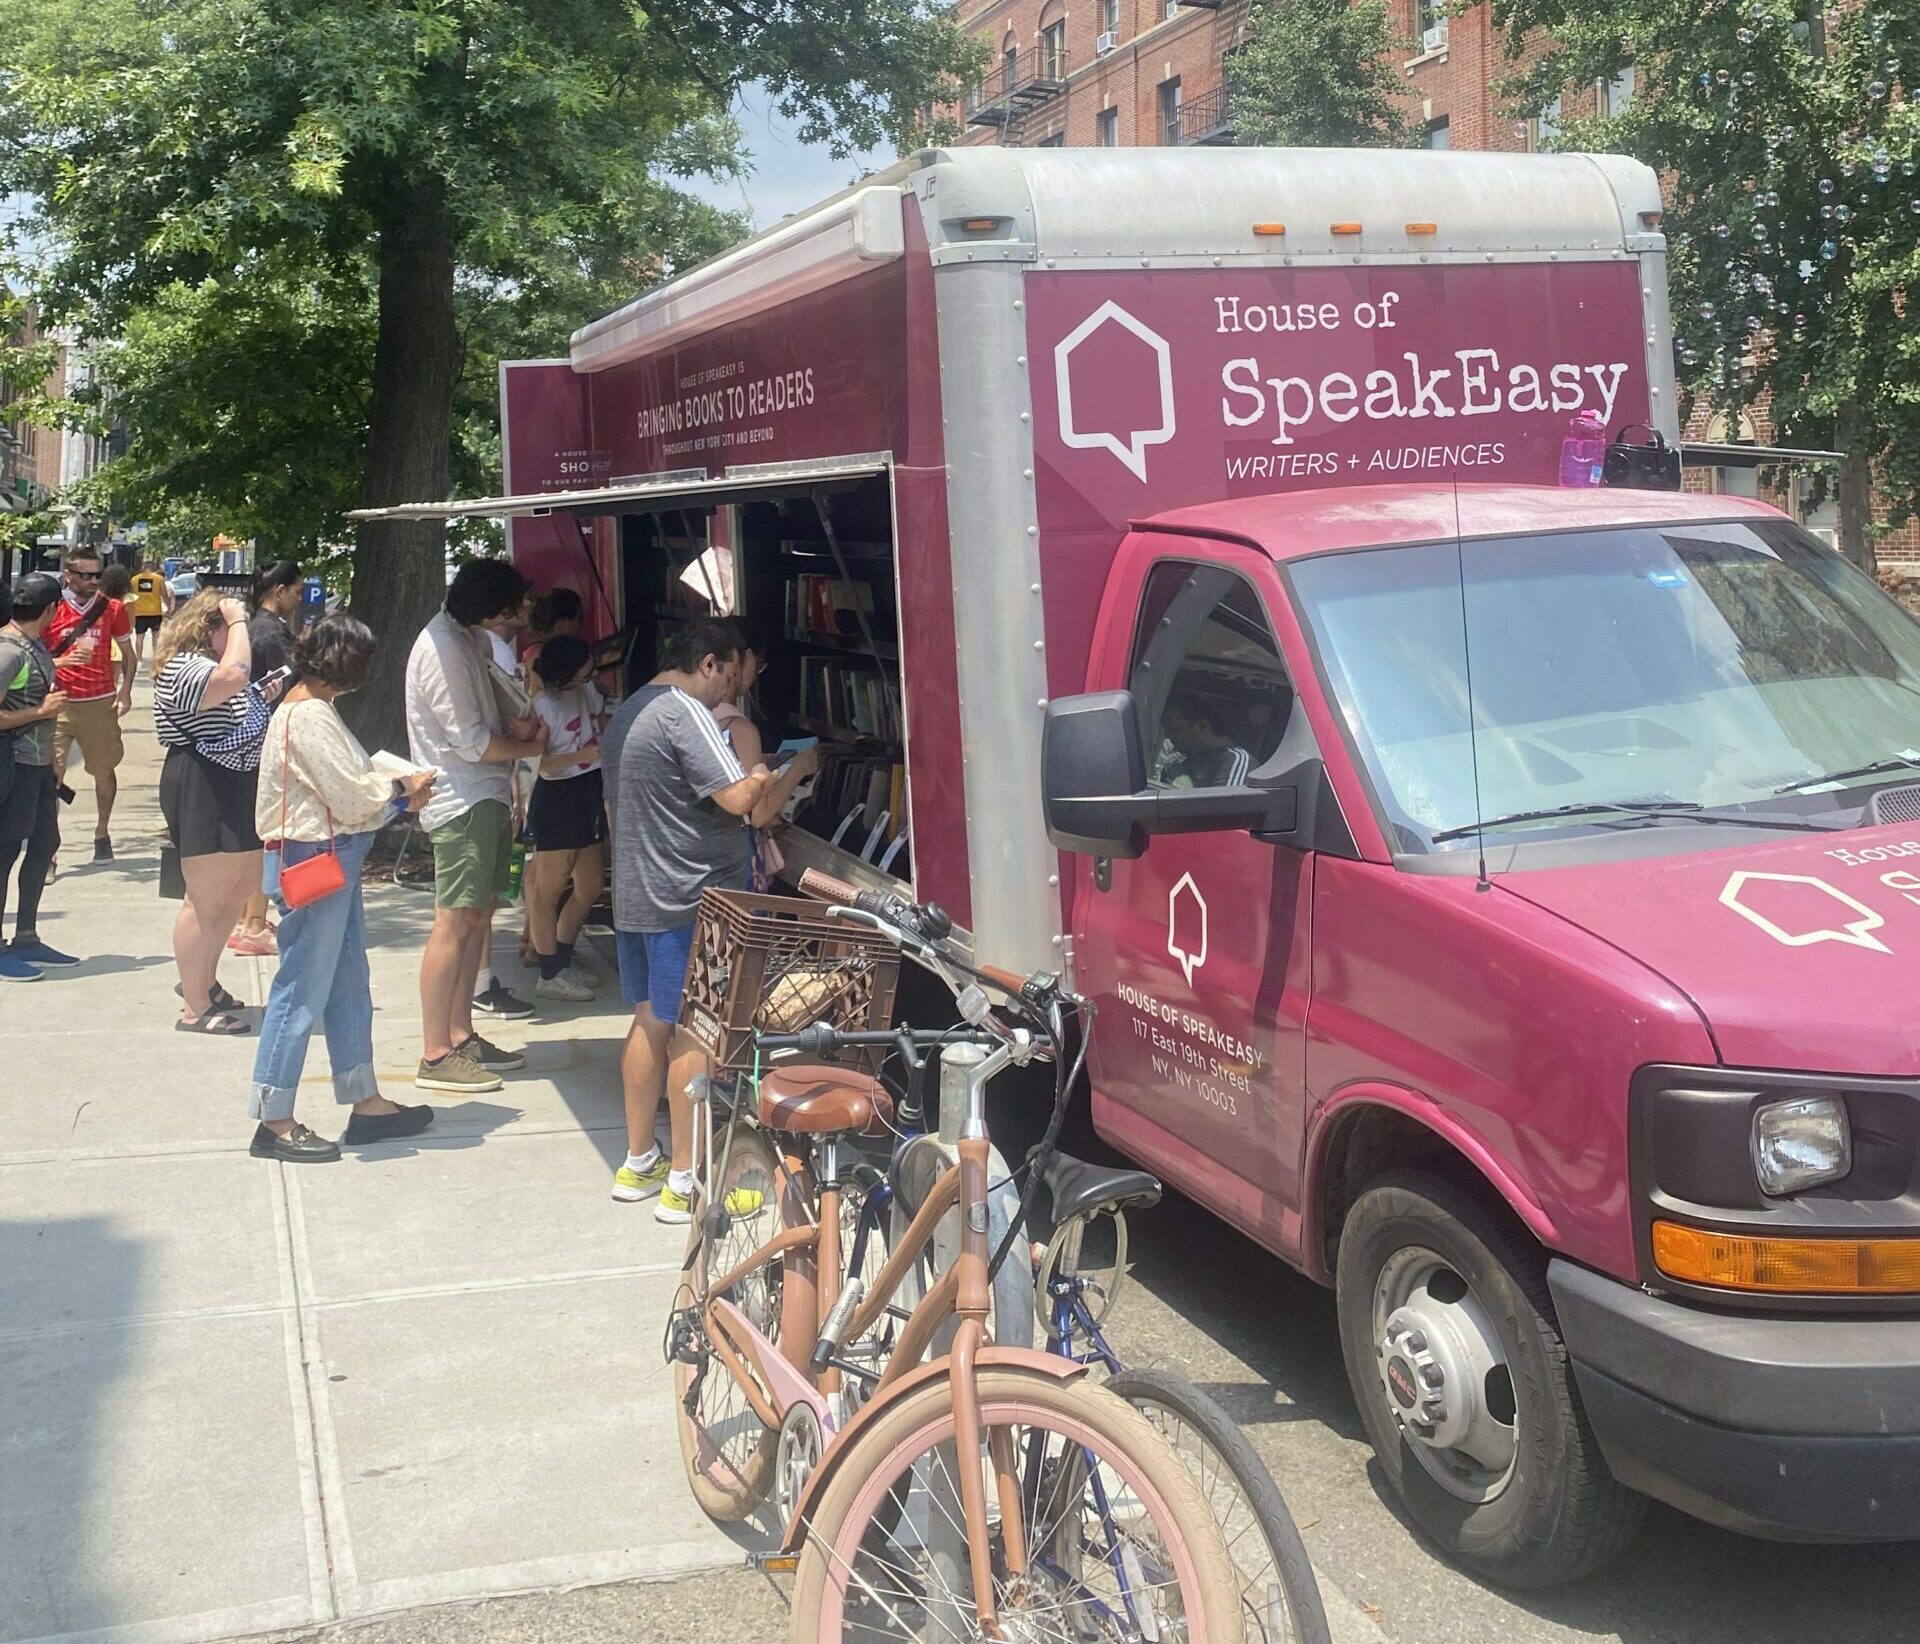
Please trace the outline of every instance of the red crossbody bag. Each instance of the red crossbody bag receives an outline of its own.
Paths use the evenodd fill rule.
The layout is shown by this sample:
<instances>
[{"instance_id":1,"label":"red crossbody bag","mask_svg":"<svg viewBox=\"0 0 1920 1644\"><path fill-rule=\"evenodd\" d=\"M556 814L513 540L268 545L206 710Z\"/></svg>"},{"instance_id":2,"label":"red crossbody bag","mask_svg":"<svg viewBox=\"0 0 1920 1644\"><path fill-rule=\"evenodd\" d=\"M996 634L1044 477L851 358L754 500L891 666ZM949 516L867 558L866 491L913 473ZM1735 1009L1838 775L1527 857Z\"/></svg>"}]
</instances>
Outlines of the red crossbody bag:
<instances>
[{"instance_id":1,"label":"red crossbody bag","mask_svg":"<svg viewBox=\"0 0 1920 1644\"><path fill-rule=\"evenodd\" d=\"M282 837L275 848L283 855L278 887L280 897L291 910L305 907L345 888L346 880L333 835L330 807L327 811L328 851L292 865L286 864L284 856L285 830L290 774L291 704L281 711L287 722L283 750Z\"/></svg>"}]
</instances>

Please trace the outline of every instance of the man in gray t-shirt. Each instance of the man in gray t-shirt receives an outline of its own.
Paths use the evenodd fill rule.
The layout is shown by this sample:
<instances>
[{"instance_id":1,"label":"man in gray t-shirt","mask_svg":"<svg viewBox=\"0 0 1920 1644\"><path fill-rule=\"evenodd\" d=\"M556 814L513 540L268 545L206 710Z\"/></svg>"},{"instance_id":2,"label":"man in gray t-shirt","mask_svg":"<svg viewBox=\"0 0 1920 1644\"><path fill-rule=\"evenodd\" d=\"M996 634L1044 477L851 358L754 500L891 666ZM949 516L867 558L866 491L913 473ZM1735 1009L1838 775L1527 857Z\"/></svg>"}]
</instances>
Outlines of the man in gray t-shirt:
<instances>
[{"instance_id":1,"label":"man in gray t-shirt","mask_svg":"<svg viewBox=\"0 0 1920 1644\"><path fill-rule=\"evenodd\" d=\"M630 1154L616 1174L613 1198L630 1203L660 1192L656 1218L669 1224L690 1222L692 1129L687 1084L705 1068L702 1051L675 1032L700 894L710 886L745 888L750 848L745 822L771 779L764 765L743 773L711 710L736 692L741 659L736 634L725 624L702 619L673 629L662 646L662 670L621 706L602 740L605 787L611 819L616 947L623 994L634 1015L622 1059ZM672 1143L671 1169L654 1141L661 1094L668 1095Z\"/></svg>"}]
</instances>

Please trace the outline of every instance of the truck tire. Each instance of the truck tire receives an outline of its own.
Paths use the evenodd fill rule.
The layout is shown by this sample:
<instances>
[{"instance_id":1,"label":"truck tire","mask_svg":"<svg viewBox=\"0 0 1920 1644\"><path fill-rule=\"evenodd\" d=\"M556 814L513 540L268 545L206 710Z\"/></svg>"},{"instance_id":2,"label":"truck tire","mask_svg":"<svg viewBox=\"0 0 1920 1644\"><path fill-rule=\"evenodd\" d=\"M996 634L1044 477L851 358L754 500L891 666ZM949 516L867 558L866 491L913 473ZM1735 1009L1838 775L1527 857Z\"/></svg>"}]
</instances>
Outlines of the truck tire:
<instances>
[{"instance_id":1,"label":"truck tire","mask_svg":"<svg viewBox=\"0 0 1920 1644\"><path fill-rule=\"evenodd\" d=\"M1621 1553L1639 1532L1647 1502L1613 1478L1587 1422L1550 1300L1543 1253L1524 1232L1469 1191L1427 1171L1405 1170L1384 1175L1357 1199L1342 1228L1337 1265L1337 1303L1343 1353L1352 1389L1380 1464L1418 1528L1450 1557L1493 1582L1517 1589L1543 1589L1585 1577Z\"/></svg>"}]
</instances>

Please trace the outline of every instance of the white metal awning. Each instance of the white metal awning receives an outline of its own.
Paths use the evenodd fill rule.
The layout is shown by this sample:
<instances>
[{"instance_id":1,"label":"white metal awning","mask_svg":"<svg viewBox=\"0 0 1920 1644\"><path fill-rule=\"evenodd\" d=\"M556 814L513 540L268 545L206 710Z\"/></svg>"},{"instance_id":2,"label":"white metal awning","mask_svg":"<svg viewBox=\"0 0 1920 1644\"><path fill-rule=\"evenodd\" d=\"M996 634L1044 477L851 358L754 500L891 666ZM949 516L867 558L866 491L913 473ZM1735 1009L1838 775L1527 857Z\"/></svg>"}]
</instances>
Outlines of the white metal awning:
<instances>
[{"instance_id":1,"label":"white metal awning","mask_svg":"<svg viewBox=\"0 0 1920 1644\"><path fill-rule=\"evenodd\" d=\"M886 452L845 457L734 468L719 477L683 470L667 474L639 477L589 489L399 504L350 511L348 518L357 521L536 517L562 512L586 515L613 515L714 507L730 503L805 494L814 489L888 473L892 459Z\"/></svg>"},{"instance_id":2,"label":"white metal awning","mask_svg":"<svg viewBox=\"0 0 1920 1644\"><path fill-rule=\"evenodd\" d=\"M1681 448L1683 461L1691 466L1740 467L1827 463L1838 463L1844 460L1842 453L1835 451L1731 443L1685 442Z\"/></svg>"}]
</instances>

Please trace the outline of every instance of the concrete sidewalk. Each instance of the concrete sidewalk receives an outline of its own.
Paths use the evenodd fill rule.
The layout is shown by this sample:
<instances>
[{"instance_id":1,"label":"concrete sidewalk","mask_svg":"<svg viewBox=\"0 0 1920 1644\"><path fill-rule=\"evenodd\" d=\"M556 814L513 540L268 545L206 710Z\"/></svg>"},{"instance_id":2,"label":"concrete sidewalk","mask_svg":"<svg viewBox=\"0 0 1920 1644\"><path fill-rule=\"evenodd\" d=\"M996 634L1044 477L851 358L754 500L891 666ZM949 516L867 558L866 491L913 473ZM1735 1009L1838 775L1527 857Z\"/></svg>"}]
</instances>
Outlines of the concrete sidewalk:
<instances>
[{"instance_id":1,"label":"concrete sidewalk","mask_svg":"<svg viewBox=\"0 0 1920 1644\"><path fill-rule=\"evenodd\" d=\"M84 772L40 925L49 940L88 961L35 984L0 986L0 1641L107 1637L128 1644L180 1644L532 1588L673 1575L740 1564L742 1548L706 1522L684 1484L659 1341L685 1238L607 1196L625 1142L616 1065L625 1021L611 982L600 1006L567 1007L487 1030L530 1058L499 1094L442 1101L427 1137L358 1151L333 1166L288 1167L249 1158L245 1094L255 1042L178 1035L169 934L176 905L158 899L158 753L143 678L128 722L113 865L86 865L93 796ZM368 893L378 1064L388 1092L406 1101L419 1045L416 970L431 912L422 891L379 886ZM315 1039L300 1115L326 1135L339 1131L323 1044ZM243 1001L262 1003L274 963L227 956L221 978ZM529 992L502 934L501 974Z\"/></svg>"},{"instance_id":2,"label":"concrete sidewalk","mask_svg":"<svg viewBox=\"0 0 1920 1644\"><path fill-rule=\"evenodd\" d=\"M752 1531L735 1540L705 1519L684 1481L660 1339L680 1272L685 1235L608 1196L626 1147L617 1064L626 1019L610 977L598 1006L544 1006L535 1020L485 1029L529 1058L499 1094L444 1100L426 1137L356 1151L331 1166L283 1166L249 1157L245 1098L256 1041L177 1034L170 903L158 899L158 755L144 678L127 724L114 864L90 865L91 785L83 773L40 926L52 944L88 958L78 969L0 988L0 1643L190 1644L514 1593L739 1569ZM417 969L432 911L424 891L368 888L377 1063L388 1093L407 1101L420 1046ZM395 1636L554 1636L577 1622L508 1607L491 1619L424 1620ZM318 1037L303 1082L301 1117L325 1135L342 1128ZM786 1631L771 1591L759 1578L725 1587L734 1618L763 1617L769 1639ZM1364 1610L1322 1579L1337 1644L1383 1638ZM250 1006L264 1001L274 962L226 957L221 979ZM509 983L528 994L504 917L495 957ZM617 1589L593 1613L623 1613Z\"/></svg>"}]
</instances>

